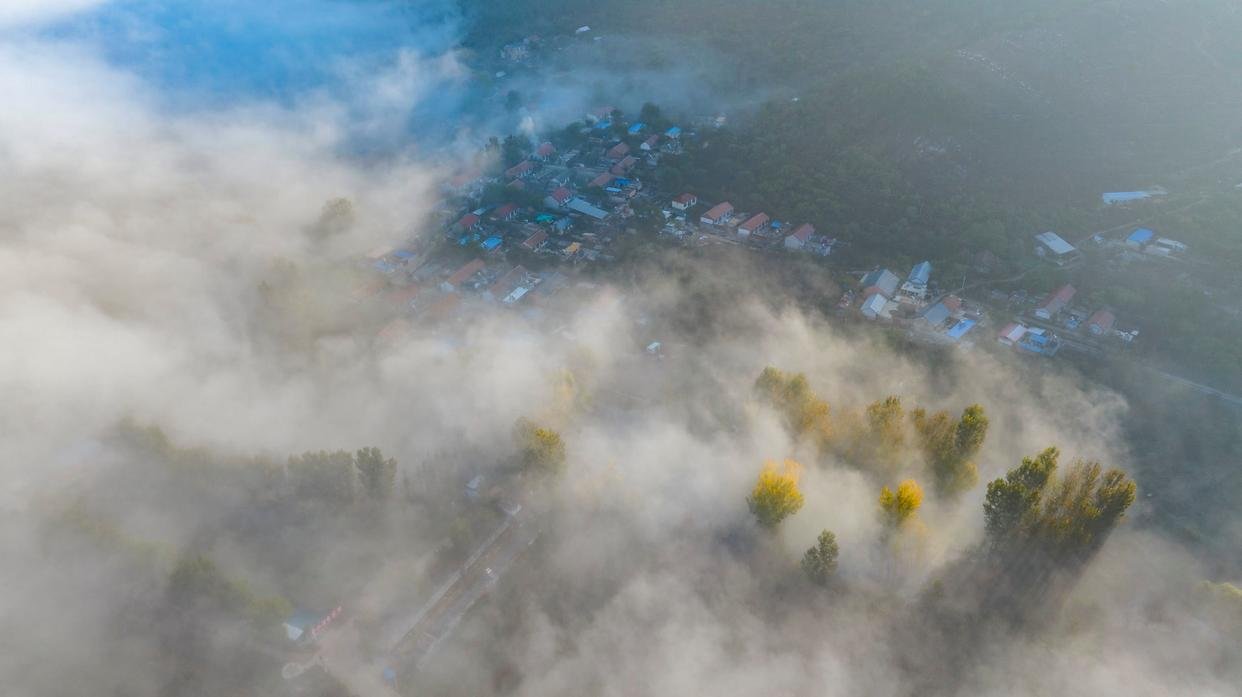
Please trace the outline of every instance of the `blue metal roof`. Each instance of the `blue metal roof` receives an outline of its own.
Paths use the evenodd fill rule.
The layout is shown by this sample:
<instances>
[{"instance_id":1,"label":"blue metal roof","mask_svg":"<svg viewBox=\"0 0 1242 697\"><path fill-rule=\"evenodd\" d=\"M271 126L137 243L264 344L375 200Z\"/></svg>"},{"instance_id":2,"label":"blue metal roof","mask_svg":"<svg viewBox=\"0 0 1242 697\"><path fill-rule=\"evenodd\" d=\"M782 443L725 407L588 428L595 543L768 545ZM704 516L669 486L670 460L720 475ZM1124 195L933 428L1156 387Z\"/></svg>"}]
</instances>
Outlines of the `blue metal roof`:
<instances>
[{"instance_id":1,"label":"blue metal roof","mask_svg":"<svg viewBox=\"0 0 1242 697\"><path fill-rule=\"evenodd\" d=\"M501 237L490 237L481 244L482 248L489 251L493 250L500 246L502 242Z\"/></svg>"},{"instance_id":2,"label":"blue metal roof","mask_svg":"<svg viewBox=\"0 0 1242 697\"><path fill-rule=\"evenodd\" d=\"M976 324L975 320L963 319L953 326L946 334L950 339L958 340L972 329Z\"/></svg>"},{"instance_id":3,"label":"blue metal roof","mask_svg":"<svg viewBox=\"0 0 1242 697\"><path fill-rule=\"evenodd\" d=\"M666 136L670 138L677 137L682 133L681 128L677 126L671 126L665 133Z\"/></svg>"},{"instance_id":4,"label":"blue metal roof","mask_svg":"<svg viewBox=\"0 0 1242 697\"><path fill-rule=\"evenodd\" d=\"M599 122L594 126L598 130L604 130L612 126L612 122L609 120L604 120Z\"/></svg>"},{"instance_id":5,"label":"blue metal roof","mask_svg":"<svg viewBox=\"0 0 1242 697\"><path fill-rule=\"evenodd\" d=\"M921 285L926 285L929 281L931 270L931 265L929 261L923 261L913 267L908 277L907 281L913 283Z\"/></svg>"},{"instance_id":6,"label":"blue metal roof","mask_svg":"<svg viewBox=\"0 0 1242 697\"><path fill-rule=\"evenodd\" d=\"M951 315L950 309L941 302L930 307L923 313L922 318L934 326L938 326L946 321Z\"/></svg>"},{"instance_id":7,"label":"blue metal roof","mask_svg":"<svg viewBox=\"0 0 1242 697\"><path fill-rule=\"evenodd\" d=\"M638 122L630 126L628 130L629 134L636 134L642 131L646 127L646 123Z\"/></svg>"},{"instance_id":8,"label":"blue metal roof","mask_svg":"<svg viewBox=\"0 0 1242 697\"><path fill-rule=\"evenodd\" d=\"M398 250L392 254L394 256L401 259L410 259L416 256L414 252L407 250Z\"/></svg>"},{"instance_id":9,"label":"blue metal roof","mask_svg":"<svg viewBox=\"0 0 1242 697\"><path fill-rule=\"evenodd\" d=\"M1102 200L1106 203L1113 203L1126 202L1145 199L1151 196L1150 192L1142 191L1132 191L1130 192L1114 192L1102 194Z\"/></svg>"},{"instance_id":10,"label":"blue metal roof","mask_svg":"<svg viewBox=\"0 0 1242 697\"><path fill-rule=\"evenodd\" d=\"M1138 228L1131 233L1127 238L1127 242L1142 244L1149 242L1154 236L1154 231L1146 228Z\"/></svg>"}]
</instances>

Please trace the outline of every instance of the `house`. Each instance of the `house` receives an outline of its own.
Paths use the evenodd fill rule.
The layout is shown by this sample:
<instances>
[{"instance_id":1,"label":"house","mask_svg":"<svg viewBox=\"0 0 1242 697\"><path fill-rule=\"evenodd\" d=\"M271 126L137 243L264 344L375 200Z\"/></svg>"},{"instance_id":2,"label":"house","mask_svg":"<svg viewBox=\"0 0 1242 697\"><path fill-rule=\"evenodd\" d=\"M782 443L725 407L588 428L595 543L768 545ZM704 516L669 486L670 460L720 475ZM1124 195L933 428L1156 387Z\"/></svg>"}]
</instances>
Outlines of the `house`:
<instances>
[{"instance_id":1,"label":"house","mask_svg":"<svg viewBox=\"0 0 1242 697\"><path fill-rule=\"evenodd\" d=\"M541 161L546 161L552 158L557 153L556 149L551 142L545 141L537 147L533 154L534 158Z\"/></svg>"},{"instance_id":2,"label":"house","mask_svg":"<svg viewBox=\"0 0 1242 697\"><path fill-rule=\"evenodd\" d=\"M1042 258L1050 260L1059 265L1075 260L1080 256L1078 250L1054 232L1049 231L1036 235L1036 254Z\"/></svg>"},{"instance_id":3,"label":"house","mask_svg":"<svg viewBox=\"0 0 1242 697\"><path fill-rule=\"evenodd\" d=\"M512 181L508 182L507 187L517 190L524 190L526 187L525 182L520 178L518 179L513 179Z\"/></svg>"},{"instance_id":4,"label":"house","mask_svg":"<svg viewBox=\"0 0 1242 697\"><path fill-rule=\"evenodd\" d=\"M889 300L880 293L875 293L866 299L862 304L860 308L861 314L868 319L874 320L879 319L891 319L891 315L888 308Z\"/></svg>"},{"instance_id":5,"label":"house","mask_svg":"<svg viewBox=\"0 0 1242 697\"><path fill-rule=\"evenodd\" d=\"M1056 336L1041 328L1027 328L1022 337L1017 344L1017 348L1028 352L1046 356L1054 356L1060 348L1060 341Z\"/></svg>"},{"instance_id":6,"label":"house","mask_svg":"<svg viewBox=\"0 0 1242 697\"><path fill-rule=\"evenodd\" d=\"M1148 245L1144 251L1149 254L1161 256L1172 256L1182 254L1188 250L1188 246L1180 242L1166 238L1161 237L1156 239L1152 244Z\"/></svg>"},{"instance_id":7,"label":"house","mask_svg":"<svg viewBox=\"0 0 1242 697\"><path fill-rule=\"evenodd\" d=\"M945 332L945 336L952 341L959 341L973 328L977 325L977 321L972 319L960 319L955 323Z\"/></svg>"},{"instance_id":8,"label":"house","mask_svg":"<svg viewBox=\"0 0 1242 697\"><path fill-rule=\"evenodd\" d=\"M641 133L646 128L646 124L642 122L636 122L629 127L627 132L631 135L636 135Z\"/></svg>"},{"instance_id":9,"label":"house","mask_svg":"<svg viewBox=\"0 0 1242 697\"><path fill-rule=\"evenodd\" d=\"M622 175L627 173L638 163L638 159L633 156L627 156L612 167L611 172L616 175Z\"/></svg>"},{"instance_id":10,"label":"house","mask_svg":"<svg viewBox=\"0 0 1242 697\"><path fill-rule=\"evenodd\" d=\"M572 218L566 216L558 219L553 223L553 228L557 233L562 234L566 233L572 226L573 222Z\"/></svg>"},{"instance_id":11,"label":"house","mask_svg":"<svg viewBox=\"0 0 1242 697\"><path fill-rule=\"evenodd\" d=\"M529 160L525 160L504 171L505 177L511 179L521 179L530 176L534 171L536 167L535 163Z\"/></svg>"},{"instance_id":12,"label":"house","mask_svg":"<svg viewBox=\"0 0 1242 697\"><path fill-rule=\"evenodd\" d=\"M1027 332L1027 328L1022 324L1011 322L1000 331L997 338L1000 344L1006 346L1011 347L1017 344Z\"/></svg>"},{"instance_id":13,"label":"house","mask_svg":"<svg viewBox=\"0 0 1242 697\"><path fill-rule=\"evenodd\" d=\"M472 213L470 213L465 215L456 222L455 226L462 232L466 232L479 229L481 226L481 219L479 215Z\"/></svg>"},{"instance_id":14,"label":"house","mask_svg":"<svg viewBox=\"0 0 1242 697\"><path fill-rule=\"evenodd\" d=\"M1130 247L1137 249L1141 249L1151 242L1154 237L1154 231L1146 228L1137 228L1125 239L1125 244Z\"/></svg>"},{"instance_id":15,"label":"house","mask_svg":"<svg viewBox=\"0 0 1242 697\"><path fill-rule=\"evenodd\" d=\"M682 131L680 127L676 126L673 126L665 131L664 136L671 139L678 139L681 137Z\"/></svg>"},{"instance_id":16,"label":"house","mask_svg":"<svg viewBox=\"0 0 1242 697\"><path fill-rule=\"evenodd\" d=\"M483 293L488 299L510 305L517 303L537 284L537 280L524 266L518 265L497 280Z\"/></svg>"},{"instance_id":17,"label":"house","mask_svg":"<svg viewBox=\"0 0 1242 697\"><path fill-rule=\"evenodd\" d=\"M1148 199L1153 197L1166 195L1167 191L1157 188L1152 190L1142 191L1115 192L1105 193L1101 195L1102 202L1106 205L1114 205L1125 204Z\"/></svg>"},{"instance_id":18,"label":"house","mask_svg":"<svg viewBox=\"0 0 1242 697\"><path fill-rule=\"evenodd\" d=\"M545 198L545 203L552 207L564 207L573 197L572 192L566 187L563 186L556 189Z\"/></svg>"},{"instance_id":19,"label":"house","mask_svg":"<svg viewBox=\"0 0 1242 697\"><path fill-rule=\"evenodd\" d=\"M652 135L640 145L640 149L649 152L655 150L658 145L660 139L660 135Z\"/></svg>"},{"instance_id":20,"label":"house","mask_svg":"<svg viewBox=\"0 0 1242 697\"><path fill-rule=\"evenodd\" d=\"M611 106L607 106L603 107L598 107L589 112L586 116L586 120L593 123L607 120L611 118L616 109Z\"/></svg>"},{"instance_id":21,"label":"house","mask_svg":"<svg viewBox=\"0 0 1242 697\"><path fill-rule=\"evenodd\" d=\"M605 153L605 158L614 161L618 161L627 156L630 151L630 148L626 143L622 142L616 144Z\"/></svg>"},{"instance_id":22,"label":"house","mask_svg":"<svg viewBox=\"0 0 1242 697\"><path fill-rule=\"evenodd\" d=\"M1066 284L1055 291L1045 298L1043 302L1034 310L1034 315L1038 318L1045 320L1050 320L1066 307L1073 298L1077 290L1071 284Z\"/></svg>"},{"instance_id":23,"label":"house","mask_svg":"<svg viewBox=\"0 0 1242 697\"><path fill-rule=\"evenodd\" d=\"M927 327L933 330L941 328L953 315L953 310L947 302L942 301L934 304L929 307L920 315L919 319L926 323Z\"/></svg>"},{"instance_id":24,"label":"house","mask_svg":"<svg viewBox=\"0 0 1242 697\"><path fill-rule=\"evenodd\" d=\"M566 205L569 209L597 220L603 220L609 216L609 212L590 204L580 198L575 197L569 200Z\"/></svg>"},{"instance_id":25,"label":"house","mask_svg":"<svg viewBox=\"0 0 1242 697\"><path fill-rule=\"evenodd\" d=\"M877 269L865 275L861 282L863 298L868 298L878 293L888 299L892 298L900 282L900 278L887 269Z\"/></svg>"},{"instance_id":26,"label":"house","mask_svg":"<svg viewBox=\"0 0 1242 697\"><path fill-rule=\"evenodd\" d=\"M1097 336L1101 336L1110 332L1113 328L1115 324L1115 315L1110 311L1106 309L1100 309L1091 315L1087 322L1087 327L1090 333Z\"/></svg>"},{"instance_id":27,"label":"house","mask_svg":"<svg viewBox=\"0 0 1242 697\"><path fill-rule=\"evenodd\" d=\"M815 233L814 227L808 223L804 223L796 228L791 234L785 237L784 246L790 250L802 250Z\"/></svg>"},{"instance_id":28,"label":"house","mask_svg":"<svg viewBox=\"0 0 1242 697\"><path fill-rule=\"evenodd\" d=\"M768 224L770 220L769 216L765 213L761 212L752 216L741 224L738 228L738 234L743 237L746 237L765 228Z\"/></svg>"},{"instance_id":29,"label":"house","mask_svg":"<svg viewBox=\"0 0 1242 697\"><path fill-rule=\"evenodd\" d=\"M500 221L511 221L517 216L519 209L517 205L513 203L507 203L493 210L490 216L492 219Z\"/></svg>"},{"instance_id":30,"label":"house","mask_svg":"<svg viewBox=\"0 0 1242 697\"><path fill-rule=\"evenodd\" d=\"M929 261L923 261L914 266L900 288L901 294L908 298L922 300L926 297L930 275L932 267Z\"/></svg>"},{"instance_id":31,"label":"house","mask_svg":"<svg viewBox=\"0 0 1242 697\"><path fill-rule=\"evenodd\" d=\"M525 240L521 243L523 247L531 251L535 251L544 245L548 239L549 236L547 232L543 230L538 230L532 234Z\"/></svg>"},{"instance_id":32,"label":"house","mask_svg":"<svg viewBox=\"0 0 1242 697\"><path fill-rule=\"evenodd\" d=\"M671 204L674 209L684 211L698 204L697 196L690 193L684 193L674 198Z\"/></svg>"},{"instance_id":33,"label":"house","mask_svg":"<svg viewBox=\"0 0 1242 697\"><path fill-rule=\"evenodd\" d=\"M444 281L440 286L443 291L448 292L454 292L473 279L484 269L486 265L482 259L477 258L462 266Z\"/></svg>"},{"instance_id":34,"label":"house","mask_svg":"<svg viewBox=\"0 0 1242 697\"><path fill-rule=\"evenodd\" d=\"M722 202L713 207L703 214L700 220L703 224L718 225L722 225L731 220L734 212L733 206L727 202Z\"/></svg>"},{"instance_id":35,"label":"house","mask_svg":"<svg viewBox=\"0 0 1242 697\"><path fill-rule=\"evenodd\" d=\"M616 175L606 172L601 174L592 180L589 185L592 188L604 188L611 184Z\"/></svg>"},{"instance_id":36,"label":"house","mask_svg":"<svg viewBox=\"0 0 1242 697\"><path fill-rule=\"evenodd\" d=\"M502 238L498 236L491 236L484 240L480 245L480 246L484 251L491 252L499 249L503 242Z\"/></svg>"}]
</instances>

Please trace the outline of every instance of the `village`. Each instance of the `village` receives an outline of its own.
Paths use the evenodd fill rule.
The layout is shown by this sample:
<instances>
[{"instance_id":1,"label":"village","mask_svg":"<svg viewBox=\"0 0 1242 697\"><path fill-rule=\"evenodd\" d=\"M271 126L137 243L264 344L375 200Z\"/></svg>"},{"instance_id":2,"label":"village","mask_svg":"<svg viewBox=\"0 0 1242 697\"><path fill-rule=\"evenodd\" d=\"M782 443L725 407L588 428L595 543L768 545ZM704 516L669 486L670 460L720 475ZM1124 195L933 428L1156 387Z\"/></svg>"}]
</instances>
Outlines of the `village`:
<instances>
[{"instance_id":1,"label":"village","mask_svg":"<svg viewBox=\"0 0 1242 697\"><path fill-rule=\"evenodd\" d=\"M377 333L381 340L393 341L412 331L416 323L440 321L469 314L475 305L493 305L521 311L534 308L568 286L588 283L579 272L616 259L615 246L624 236L653 235L671 245L693 247L725 244L766 254L806 255L821 259L826 270L849 280L835 309L836 316L893 328L918 343L967 349L990 343L1026 354L1051 357L1066 349L1099 356L1127 349L1139 336L1110 306L1090 304L1068 283L1035 295L1019 287L1006 292L988 279L957 287L936 281L932 261L921 261L907 271L879 266L866 270L842 269L829 258L842 243L823 233L810 221L784 221L765 211L740 211L729 201L705 201L692 191L663 191L656 184L662 163L723 124L725 117L707 117L683 129L649 105L633 120L611 105L594 109L560 135L561 148L551 140L526 143L513 162L496 164L498 153L481 152L475 163L459 171L443 186L443 204L438 214L439 235L411 238L403 246L373 250L362 263L371 277L354 291L357 302L378 300L391 307L394 316ZM1188 246L1146 228L1136 228L1117 240L1094 234L1082 241L1096 257L1105 252L1112 263L1182 260ZM1053 231L1031 235L1028 272L1040 267L1068 270L1090 263L1084 252ZM1102 206L1118 206L1165 194L1159 190L1102 194ZM503 149L524 145L523 139L509 138Z\"/></svg>"}]
</instances>

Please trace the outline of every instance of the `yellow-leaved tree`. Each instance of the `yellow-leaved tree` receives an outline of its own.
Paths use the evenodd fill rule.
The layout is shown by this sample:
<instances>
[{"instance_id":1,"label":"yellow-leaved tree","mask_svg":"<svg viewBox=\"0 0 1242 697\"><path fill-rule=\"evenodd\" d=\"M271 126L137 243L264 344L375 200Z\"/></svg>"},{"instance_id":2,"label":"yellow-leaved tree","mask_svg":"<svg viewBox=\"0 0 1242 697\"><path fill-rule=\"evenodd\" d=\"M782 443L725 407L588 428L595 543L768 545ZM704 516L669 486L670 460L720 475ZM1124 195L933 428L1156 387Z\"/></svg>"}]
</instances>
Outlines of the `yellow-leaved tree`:
<instances>
[{"instance_id":1,"label":"yellow-leaved tree","mask_svg":"<svg viewBox=\"0 0 1242 697\"><path fill-rule=\"evenodd\" d=\"M879 503L881 511L886 523L893 529L900 529L912 520L921 504L923 499L923 490L912 478L901 482L894 493L888 486L883 487L879 499Z\"/></svg>"},{"instance_id":2,"label":"yellow-leaved tree","mask_svg":"<svg viewBox=\"0 0 1242 697\"><path fill-rule=\"evenodd\" d=\"M775 529L784 519L795 513L803 506L804 500L798 485L802 465L791 459L787 459L779 466L773 461L766 462L747 501L750 510L755 516L760 525L769 530Z\"/></svg>"}]
</instances>

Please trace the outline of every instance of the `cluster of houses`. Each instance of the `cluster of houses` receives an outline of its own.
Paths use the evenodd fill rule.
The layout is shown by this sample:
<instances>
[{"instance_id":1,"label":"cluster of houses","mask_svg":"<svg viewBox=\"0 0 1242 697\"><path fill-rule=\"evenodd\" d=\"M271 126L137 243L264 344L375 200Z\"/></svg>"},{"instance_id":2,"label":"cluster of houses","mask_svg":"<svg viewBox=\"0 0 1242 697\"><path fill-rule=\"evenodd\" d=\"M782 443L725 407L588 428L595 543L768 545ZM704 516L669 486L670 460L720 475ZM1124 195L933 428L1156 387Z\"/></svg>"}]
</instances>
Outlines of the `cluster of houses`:
<instances>
[{"instance_id":1,"label":"cluster of houses","mask_svg":"<svg viewBox=\"0 0 1242 697\"><path fill-rule=\"evenodd\" d=\"M1061 348L1063 341L1053 332L1054 328L1062 328L1085 338L1097 340L1115 338L1128 343L1137 336L1137 331L1124 331L1117 329L1117 319L1114 311L1106 307L1099 307L1090 311L1072 306L1078 290L1072 285L1066 283L1049 293L1031 309L1028 320L1011 322L999 331L997 339L1000 344L1028 352L1048 356L1054 355Z\"/></svg>"},{"instance_id":2,"label":"cluster of houses","mask_svg":"<svg viewBox=\"0 0 1242 697\"><path fill-rule=\"evenodd\" d=\"M721 202L707 207L698 214L697 225L691 210L701 206L698 196L687 192L674 197L663 212L666 221L663 233L681 237L696 231L726 236L756 247L782 247L787 250L798 252L814 252L824 256L829 255L835 241L816 234L815 226L806 221L792 228L764 212L740 214L729 201Z\"/></svg>"},{"instance_id":3,"label":"cluster of houses","mask_svg":"<svg viewBox=\"0 0 1242 697\"><path fill-rule=\"evenodd\" d=\"M1137 228L1126 237L1124 244L1127 249L1155 257L1168 258L1179 258L1188 251L1188 246L1181 242L1168 238L1159 236L1152 230L1147 228Z\"/></svg>"},{"instance_id":4,"label":"cluster of houses","mask_svg":"<svg viewBox=\"0 0 1242 697\"><path fill-rule=\"evenodd\" d=\"M930 283L932 266L928 260L914 265L904 279L886 268L877 268L864 275L859 284L860 305L859 312L867 320L889 322L904 326L909 329L912 337L933 343L948 344L968 344L967 335L981 322L982 314L978 309L971 307L960 298L950 293L933 299Z\"/></svg>"}]
</instances>

